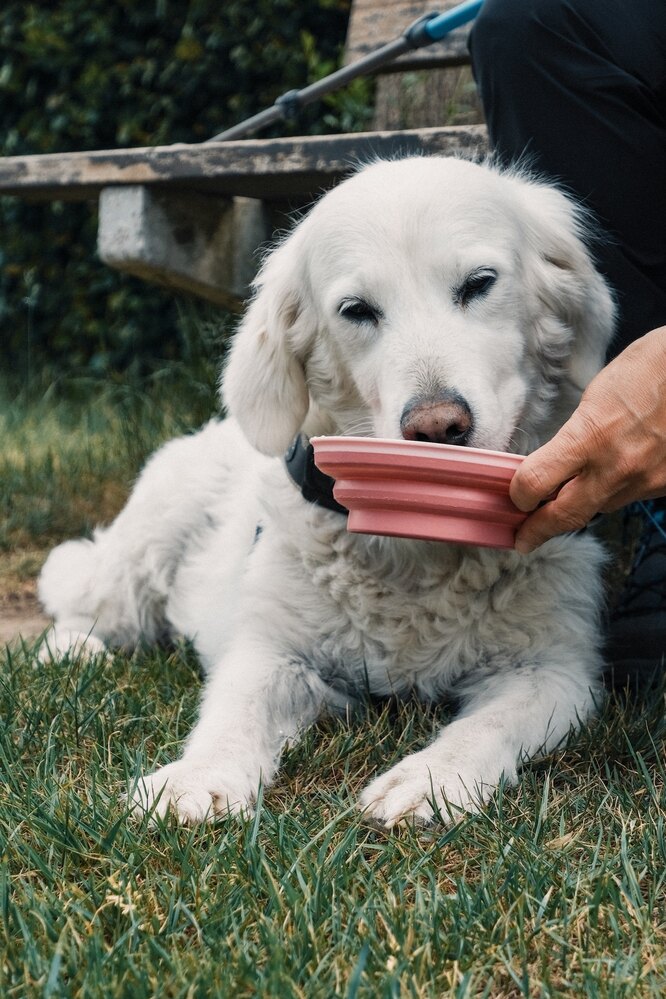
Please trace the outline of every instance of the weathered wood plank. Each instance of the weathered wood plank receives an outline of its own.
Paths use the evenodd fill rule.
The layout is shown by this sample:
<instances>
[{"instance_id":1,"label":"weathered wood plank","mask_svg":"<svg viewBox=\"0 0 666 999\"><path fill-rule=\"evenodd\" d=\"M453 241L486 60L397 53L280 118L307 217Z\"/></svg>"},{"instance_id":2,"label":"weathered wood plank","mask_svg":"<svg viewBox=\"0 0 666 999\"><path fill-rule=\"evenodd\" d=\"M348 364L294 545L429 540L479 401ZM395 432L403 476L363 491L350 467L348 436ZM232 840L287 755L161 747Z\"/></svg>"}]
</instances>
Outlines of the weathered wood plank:
<instances>
[{"instance_id":1,"label":"weathered wood plank","mask_svg":"<svg viewBox=\"0 0 666 999\"><path fill-rule=\"evenodd\" d=\"M416 19L432 11L443 13L458 4L459 0L361 0L353 0L345 48L345 63L352 63L399 36ZM441 41L422 49L407 53L385 67L381 72L390 72L460 65L470 61L467 45L469 26L465 26L454 31Z\"/></svg>"},{"instance_id":2,"label":"weathered wood plank","mask_svg":"<svg viewBox=\"0 0 666 999\"><path fill-rule=\"evenodd\" d=\"M212 143L0 158L0 193L45 199L84 200L96 198L102 188L114 185L143 185L189 189L232 197L241 196L277 201L295 198L302 203L333 184L357 165L379 156L395 156L411 154L461 154L471 157L482 156L488 146L485 125L472 125L415 130Z\"/></svg>"}]
</instances>

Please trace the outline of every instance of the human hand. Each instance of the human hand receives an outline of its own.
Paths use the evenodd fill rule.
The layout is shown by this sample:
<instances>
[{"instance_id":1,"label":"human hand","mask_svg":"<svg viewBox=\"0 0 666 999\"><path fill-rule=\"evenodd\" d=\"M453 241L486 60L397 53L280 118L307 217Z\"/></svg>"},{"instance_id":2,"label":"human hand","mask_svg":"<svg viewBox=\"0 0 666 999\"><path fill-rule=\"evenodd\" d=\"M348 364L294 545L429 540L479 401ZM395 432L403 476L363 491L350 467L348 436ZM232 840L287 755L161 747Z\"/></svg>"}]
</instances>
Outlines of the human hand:
<instances>
[{"instance_id":1,"label":"human hand","mask_svg":"<svg viewBox=\"0 0 666 999\"><path fill-rule=\"evenodd\" d=\"M515 546L520 553L528 553L555 535L580 529L598 512L610 512L636 500L666 495L666 326L652 331L633 343L604 368L588 385L577 409L553 438L526 458L514 475L510 488L511 499L523 511L532 512L517 532Z\"/></svg>"}]
</instances>

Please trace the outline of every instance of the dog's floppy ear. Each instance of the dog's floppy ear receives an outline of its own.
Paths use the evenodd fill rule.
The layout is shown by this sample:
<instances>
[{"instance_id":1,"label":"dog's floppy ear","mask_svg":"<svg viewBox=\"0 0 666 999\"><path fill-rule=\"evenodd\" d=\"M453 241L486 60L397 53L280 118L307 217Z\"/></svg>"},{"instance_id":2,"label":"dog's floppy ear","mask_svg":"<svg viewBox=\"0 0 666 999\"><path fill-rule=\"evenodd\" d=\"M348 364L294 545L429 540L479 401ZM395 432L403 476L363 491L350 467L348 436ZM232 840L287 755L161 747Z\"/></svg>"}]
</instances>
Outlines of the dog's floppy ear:
<instances>
[{"instance_id":1,"label":"dog's floppy ear","mask_svg":"<svg viewBox=\"0 0 666 999\"><path fill-rule=\"evenodd\" d=\"M254 283L255 295L233 341L222 382L222 397L228 413L237 420L246 437L255 448L268 455L282 455L299 430L309 409L309 396L302 364L295 348L295 328L303 311L302 290L304 282L302 276L301 235L298 228L286 241L269 255Z\"/></svg>"},{"instance_id":2,"label":"dog's floppy ear","mask_svg":"<svg viewBox=\"0 0 666 999\"><path fill-rule=\"evenodd\" d=\"M527 230L527 241L531 253L530 280L537 281L534 290L544 307L537 324L538 348L555 357L566 345L557 343L547 319L548 315L555 317L573 336L563 351L567 354L565 365L568 381L580 393L605 363L606 352L614 331L615 305L609 287L596 268L584 240L591 225L583 212L564 194L550 185L528 181L524 186L526 212L523 220Z\"/></svg>"}]
</instances>

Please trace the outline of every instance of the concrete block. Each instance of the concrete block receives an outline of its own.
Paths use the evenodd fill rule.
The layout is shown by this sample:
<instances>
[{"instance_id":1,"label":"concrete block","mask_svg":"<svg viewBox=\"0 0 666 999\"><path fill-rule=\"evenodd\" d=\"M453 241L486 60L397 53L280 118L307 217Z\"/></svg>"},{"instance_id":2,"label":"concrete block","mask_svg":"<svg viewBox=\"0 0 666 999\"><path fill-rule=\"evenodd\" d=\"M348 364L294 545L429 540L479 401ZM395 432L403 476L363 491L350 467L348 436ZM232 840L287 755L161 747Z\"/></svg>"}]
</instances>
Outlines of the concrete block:
<instances>
[{"instance_id":1,"label":"concrete block","mask_svg":"<svg viewBox=\"0 0 666 999\"><path fill-rule=\"evenodd\" d=\"M98 250L101 259L109 266L141 278L196 295L232 310L240 309L259 264L259 248L270 239L272 228L268 211L262 201L243 197L226 198L183 189L167 191L140 185L106 187L100 192L99 205Z\"/></svg>"}]
</instances>

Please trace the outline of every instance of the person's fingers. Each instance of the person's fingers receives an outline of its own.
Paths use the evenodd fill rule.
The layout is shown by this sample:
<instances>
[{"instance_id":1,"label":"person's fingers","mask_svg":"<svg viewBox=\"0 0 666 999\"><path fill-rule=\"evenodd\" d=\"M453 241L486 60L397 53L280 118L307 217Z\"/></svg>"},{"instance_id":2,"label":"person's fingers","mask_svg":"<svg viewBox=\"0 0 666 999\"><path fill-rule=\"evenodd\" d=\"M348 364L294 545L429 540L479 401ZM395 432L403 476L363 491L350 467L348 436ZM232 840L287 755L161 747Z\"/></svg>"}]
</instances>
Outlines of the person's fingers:
<instances>
[{"instance_id":1,"label":"person's fingers","mask_svg":"<svg viewBox=\"0 0 666 999\"><path fill-rule=\"evenodd\" d=\"M534 550L555 535L579 530L586 526L599 509L597 500L589 494L584 485L576 478L566 483L555 497L530 515L519 528L515 540L515 548L519 553L526 554Z\"/></svg>"},{"instance_id":2,"label":"person's fingers","mask_svg":"<svg viewBox=\"0 0 666 999\"><path fill-rule=\"evenodd\" d=\"M553 439L526 457L516 471L510 483L510 496L514 504L524 512L531 512L541 503L557 492L562 485L580 472L584 464L580 447L575 438L565 425Z\"/></svg>"},{"instance_id":3,"label":"person's fingers","mask_svg":"<svg viewBox=\"0 0 666 999\"><path fill-rule=\"evenodd\" d=\"M580 529L598 512L611 512L632 501L666 495L666 326L648 333L607 365L588 385L576 410L552 440L528 456L517 470L510 485L510 495L516 507L530 514L517 534L516 549L525 552L532 550L554 535Z\"/></svg>"}]
</instances>

